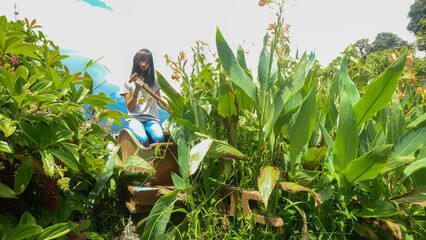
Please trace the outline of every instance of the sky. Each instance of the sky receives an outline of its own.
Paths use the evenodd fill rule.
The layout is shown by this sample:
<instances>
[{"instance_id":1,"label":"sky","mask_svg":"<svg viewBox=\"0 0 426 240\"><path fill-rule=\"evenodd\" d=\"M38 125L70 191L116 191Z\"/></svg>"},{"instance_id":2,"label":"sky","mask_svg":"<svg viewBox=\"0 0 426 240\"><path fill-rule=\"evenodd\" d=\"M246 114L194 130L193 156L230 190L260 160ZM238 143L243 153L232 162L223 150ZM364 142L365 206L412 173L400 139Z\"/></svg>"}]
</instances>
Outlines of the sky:
<instances>
[{"instance_id":1,"label":"sky","mask_svg":"<svg viewBox=\"0 0 426 240\"><path fill-rule=\"evenodd\" d=\"M191 48L198 39L209 44L211 52L216 53L215 37L216 27L220 29L225 39L235 52L239 44L249 53L246 57L248 68L256 68L263 37L269 24L275 21L276 10L266 6L260 7L257 0L93 0L0 0L0 15L5 15L10 20L15 19L13 4L17 4L18 19L36 19L38 24L43 26L42 31L62 49L64 54L74 55L74 60L101 58L98 63L108 68L109 72L102 68L93 69L100 79L117 86L129 78L133 56L140 48L147 48L153 53L155 68L177 89L179 84L171 80L171 70L166 64L164 55L168 54L170 58L176 59L181 50L191 57ZM415 36L407 31L409 9L415 0L292 0L287 2L284 14L285 23L290 24L290 39L293 56L297 49L301 52L315 52L318 61L325 66L335 58L350 44L362 38L368 38L372 43L379 32L392 32L408 42L414 42Z\"/></svg>"}]
</instances>

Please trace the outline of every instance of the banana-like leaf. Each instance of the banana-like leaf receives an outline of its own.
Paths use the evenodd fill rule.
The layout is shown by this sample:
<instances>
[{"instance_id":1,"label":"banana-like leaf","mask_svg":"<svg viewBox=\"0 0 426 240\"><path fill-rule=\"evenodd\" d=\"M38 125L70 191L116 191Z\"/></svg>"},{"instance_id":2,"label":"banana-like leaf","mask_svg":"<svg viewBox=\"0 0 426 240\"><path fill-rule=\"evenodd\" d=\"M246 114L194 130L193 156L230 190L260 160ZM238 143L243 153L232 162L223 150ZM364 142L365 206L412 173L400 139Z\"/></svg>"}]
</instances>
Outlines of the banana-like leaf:
<instances>
[{"instance_id":1,"label":"banana-like leaf","mask_svg":"<svg viewBox=\"0 0 426 240\"><path fill-rule=\"evenodd\" d=\"M241 67L237 61L232 51L222 35L219 29L217 29L216 36L216 41L217 51L223 67L228 75L232 81L246 93L253 101L256 105L257 108L259 105L257 94L257 88L253 81L247 75Z\"/></svg>"},{"instance_id":2,"label":"banana-like leaf","mask_svg":"<svg viewBox=\"0 0 426 240\"><path fill-rule=\"evenodd\" d=\"M373 150L350 162L349 164L342 172L343 175L349 183L351 185L364 180L374 179L382 170L386 165L389 154L390 148L391 150L392 145L386 145Z\"/></svg>"},{"instance_id":3,"label":"banana-like leaf","mask_svg":"<svg viewBox=\"0 0 426 240\"><path fill-rule=\"evenodd\" d=\"M267 121L263 129L265 133L265 139L267 139L273 129L272 128L280 129L285 123L277 120L282 116L282 112L290 98L298 92L303 86L305 79L305 72L308 62L306 55L305 53L297 66L294 73L289 80L285 82L283 86L279 89L274 98L273 103L271 106L270 115L267 119Z\"/></svg>"},{"instance_id":4,"label":"banana-like leaf","mask_svg":"<svg viewBox=\"0 0 426 240\"><path fill-rule=\"evenodd\" d=\"M232 115L237 115L237 109L235 105L235 96L232 91L231 87L227 81L222 77L220 77L219 97L218 114L224 118L234 116Z\"/></svg>"},{"instance_id":5,"label":"banana-like leaf","mask_svg":"<svg viewBox=\"0 0 426 240\"><path fill-rule=\"evenodd\" d=\"M299 184L292 182L281 182L278 184L278 188L287 192L289 192L293 194L295 194L299 192L306 192L310 193L313 197L317 205L318 209L319 213L320 212L321 202L321 195L317 193L311 189L307 187L299 185Z\"/></svg>"},{"instance_id":6,"label":"banana-like leaf","mask_svg":"<svg viewBox=\"0 0 426 240\"><path fill-rule=\"evenodd\" d=\"M181 118L183 118L183 108L184 104L183 102L183 98L168 82L158 71L156 72L157 76L158 82L161 88L161 89L169 99L168 98L168 103L171 109L174 116Z\"/></svg>"},{"instance_id":7,"label":"banana-like leaf","mask_svg":"<svg viewBox=\"0 0 426 240\"><path fill-rule=\"evenodd\" d=\"M275 188L276 182L279 178L280 177L280 173L278 169L274 167L270 166L263 167L258 178L258 186L261 197L262 200L265 205L266 210L268 206L268 201L273 189Z\"/></svg>"},{"instance_id":8,"label":"banana-like leaf","mask_svg":"<svg viewBox=\"0 0 426 240\"><path fill-rule=\"evenodd\" d=\"M392 97L394 93L402 73L403 69L405 65L406 58L406 54L404 54L373 82L368 87L365 93L362 97L354 106L354 110L357 121L357 125L358 129L364 122L373 117L376 112L387 106Z\"/></svg>"},{"instance_id":9,"label":"banana-like leaf","mask_svg":"<svg viewBox=\"0 0 426 240\"><path fill-rule=\"evenodd\" d=\"M190 151L189 165L190 169L190 175L193 175L198 169L200 167L204 157L210 148L212 144L213 140L209 138L203 140L192 148Z\"/></svg>"},{"instance_id":10,"label":"banana-like leaf","mask_svg":"<svg viewBox=\"0 0 426 240\"><path fill-rule=\"evenodd\" d=\"M334 145L333 154L334 169L341 171L346 168L346 167L351 161L357 157L358 151L358 142L359 142L357 130L357 125L355 115L350 101L350 97L344 89L341 94L340 107L336 137Z\"/></svg>"},{"instance_id":11,"label":"banana-like leaf","mask_svg":"<svg viewBox=\"0 0 426 240\"><path fill-rule=\"evenodd\" d=\"M243 69L247 69L247 67L245 57L244 51L241 45L239 45L237 51L237 60L239 64Z\"/></svg>"},{"instance_id":12,"label":"banana-like leaf","mask_svg":"<svg viewBox=\"0 0 426 240\"><path fill-rule=\"evenodd\" d=\"M403 170L402 176L400 180L400 185L412 174L419 170L423 168L426 168L426 158L425 158L418 160L412 163Z\"/></svg>"},{"instance_id":13,"label":"banana-like leaf","mask_svg":"<svg viewBox=\"0 0 426 240\"><path fill-rule=\"evenodd\" d=\"M296 160L297 156L302 148L308 141L311 135L313 128L315 120L316 103L315 92L313 89L310 93L306 98L302 104L300 108L299 113L294 124L290 138L290 155L291 171L293 172L295 168Z\"/></svg>"},{"instance_id":14,"label":"banana-like leaf","mask_svg":"<svg viewBox=\"0 0 426 240\"><path fill-rule=\"evenodd\" d=\"M232 146L224 142L215 139L210 137L210 136L202 134L198 132L195 132L195 134L203 138L208 139L206 138L211 138L213 141L211 145L206 154L206 156L213 158L222 159L247 160L249 160L249 158L239 151L239 150Z\"/></svg>"},{"instance_id":15,"label":"banana-like leaf","mask_svg":"<svg viewBox=\"0 0 426 240\"><path fill-rule=\"evenodd\" d=\"M158 200L153 207L150 213L147 221L145 226L143 234L141 238L143 240L152 240L164 233L170 218L171 213L174 207L175 202L180 190L177 189L165 195Z\"/></svg>"},{"instance_id":16,"label":"banana-like leaf","mask_svg":"<svg viewBox=\"0 0 426 240\"><path fill-rule=\"evenodd\" d=\"M418 205L424 207L426 207L426 186L421 187L415 188L413 190L407 193L392 199L393 200L399 203L406 203Z\"/></svg>"},{"instance_id":17,"label":"banana-like leaf","mask_svg":"<svg viewBox=\"0 0 426 240\"><path fill-rule=\"evenodd\" d=\"M342 96L342 92L344 91L348 92L349 100L353 106L360 98L360 96L356 87L352 80L350 79L347 68L347 58L346 55L342 61L340 69L340 77L341 83L340 87L341 87L340 93Z\"/></svg>"},{"instance_id":18,"label":"banana-like leaf","mask_svg":"<svg viewBox=\"0 0 426 240\"><path fill-rule=\"evenodd\" d=\"M398 103L394 103L396 104L393 104L390 111L389 122L387 125L388 128L386 132L387 134L386 138L386 142L387 144L391 144L395 143L398 139L404 135L407 130L406 129L405 117L401 105Z\"/></svg>"}]
</instances>

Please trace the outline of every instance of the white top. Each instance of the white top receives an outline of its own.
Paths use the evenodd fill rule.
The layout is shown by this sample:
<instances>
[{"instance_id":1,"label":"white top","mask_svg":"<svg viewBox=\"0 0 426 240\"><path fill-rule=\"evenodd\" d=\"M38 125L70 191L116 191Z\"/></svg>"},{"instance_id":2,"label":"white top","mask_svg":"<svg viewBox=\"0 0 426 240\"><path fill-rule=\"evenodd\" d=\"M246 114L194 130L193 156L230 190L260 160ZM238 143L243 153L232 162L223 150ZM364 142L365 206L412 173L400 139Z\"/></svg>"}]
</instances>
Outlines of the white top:
<instances>
[{"instance_id":1,"label":"white top","mask_svg":"<svg viewBox=\"0 0 426 240\"><path fill-rule=\"evenodd\" d=\"M147 122L153 120L160 122L159 116L157 108L157 100L153 97L146 91L142 88L139 92L135 107L132 111L128 109L128 114L131 119L135 119L143 122ZM135 89L135 85L134 81L130 83L126 81L121 86L120 91L120 95L124 96L128 93L133 93L133 89ZM144 85L155 93L160 89L157 78L155 78L153 87L152 88L147 84ZM128 121L129 119L125 120Z\"/></svg>"}]
</instances>

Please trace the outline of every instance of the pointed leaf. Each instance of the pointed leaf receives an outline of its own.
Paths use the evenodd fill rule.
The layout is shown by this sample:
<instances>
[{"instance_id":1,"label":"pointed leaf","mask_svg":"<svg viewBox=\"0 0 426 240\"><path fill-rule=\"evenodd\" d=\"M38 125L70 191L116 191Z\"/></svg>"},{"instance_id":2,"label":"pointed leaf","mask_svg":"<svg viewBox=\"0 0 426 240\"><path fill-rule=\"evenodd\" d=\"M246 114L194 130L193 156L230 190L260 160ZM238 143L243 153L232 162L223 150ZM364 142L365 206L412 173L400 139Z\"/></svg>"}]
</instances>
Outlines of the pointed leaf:
<instances>
[{"instance_id":1,"label":"pointed leaf","mask_svg":"<svg viewBox=\"0 0 426 240\"><path fill-rule=\"evenodd\" d=\"M349 97L346 93L346 91L343 91L340 102L340 109L339 113L337 131L334 145L333 154L334 168L340 171L346 168L346 167L351 161L357 157L358 151L358 135L355 115Z\"/></svg>"},{"instance_id":2,"label":"pointed leaf","mask_svg":"<svg viewBox=\"0 0 426 240\"><path fill-rule=\"evenodd\" d=\"M59 149L51 149L48 151L54 155L66 165L70 168L75 171L79 171L79 164L77 159L71 154L63 150Z\"/></svg>"},{"instance_id":3,"label":"pointed leaf","mask_svg":"<svg viewBox=\"0 0 426 240\"><path fill-rule=\"evenodd\" d=\"M17 196L15 192L10 188L6 185L0 182L0 198L17 198Z\"/></svg>"},{"instance_id":4,"label":"pointed leaf","mask_svg":"<svg viewBox=\"0 0 426 240\"><path fill-rule=\"evenodd\" d=\"M257 89L251 78L250 79L238 63L232 51L227 43L223 37L219 29L217 29L216 36L216 43L218 54L220 58L222 65L230 79L248 95L258 107Z\"/></svg>"},{"instance_id":5,"label":"pointed leaf","mask_svg":"<svg viewBox=\"0 0 426 240\"><path fill-rule=\"evenodd\" d=\"M52 177L54 173L54 169L55 165L53 157L47 150L41 150L39 151L42 158L43 166L46 173L51 177Z\"/></svg>"},{"instance_id":6,"label":"pointed leaf","mask_svg":"<svg viewBox=\"0 0 426 240\"><path fill-rule=\"evenodd\" d=\"M364 122L373 117L375 113L383 108L388 104L392 97L394 93L405 65L406 58L406 54L401 57L373 82L368 87L365 93L362 97L354 106L354 111L356 116L358 129Z\"/></svg>"},{"instance_id":7,"label":"pointed leaf","mask_svg":"<svg viewBox=\"0 0 426 240\"><path fill-rule=\"evenodd\" d=\"M206 138L208 139L203 140L192 148L190 151L189 168L190 166L190 175L193 175L197 170L201 164L205 156L209 149L212 144L213 140L209 138Z\"/></svg>"},{"instance_id":8,"label":"pointed leaf","mask_svg":"<svg viewBox=\"0 0 426 240\"><path fill-rule=\"evenodd\" d=\"M15 240L26 239L32 236L39 234L43 231L43 228L37 225L33 224L24 224L13 229L9 232L7 234L3 239L6 240Z\"/></svg>"},{"instance_id":9,"label":"pointed leaf","mask_svg":"<svg viewBox=\"0 0 426 240\"><path fill-rule=\"evenodd\" d=\"M365 180L374 179L382 170L386 165L390 149L392 145L386 145L379 148L373 150L350 162L349 164L342 172L346 179L350 184L354 184L361 181Z\"/></svg>"},{"instance_id":10,"label":"pointed leaf","mask_svg":"<svg viewBox=\"0 0 426 240\"><path fill-rule=\"evenodd\" d=\"M32 177L33 170L33 166L31 161L31 157L26 157L24 161L19 164L14 180L14 189L17 194L19 194L23 192L26 188L30 181Z\"/></svg>"},{"instance_id":11,"label":"pointed leaf","mask_svg":"<svg viewBox=\"0 0 426 240\"><path fill-rule=\"evenodd\" d=\"M415 188L411 191L405 194L392 199L393 200L399 203L405 203L418 205L424 207L426 207L426 187L417 187L419 188Z\"/></svg>"},{"instance_id":12,"label":"pointed leaf","mask_svg":"<svg viewBox=\"0 0 426 240\"><path fill-rule=\"evenodd\" d=\"M268 206L268 201L273 189L275 188L276 181L280 178L280 173L278 169L274 167L270 166L267 166L261 169L260 175L258 178L258 186L262 200L265 205L266 210Z\"/></svg>"},{"instance_id":13,"label":"pointed leaf","mask_svg":"<svg viewBox=\"0 0 426 240\"><path fill-rule=\"evenodd\" d=\"M314 198L318 207L318 211L320 211L321 203L321 195L317 193L311 189L307 187L302 186L296 183L290 182L281 182L278 184L278 188L287 192L291 192L289 193L295 194L299 192L309 192Z\"/></svg>"},{"instance_id":14,"label":"pointed leaf","mask_svg":"<svg viewBox=\"0 0 426 240\"><path fill-rule=\"evenodd\" d=\"M62 236L75 229L78 225L77 223L72 222L68 222L66 223L59 223L51 226L45 229L44 230L42 234L38 236L36 240L43 240L56 239Z\"/></svg>"},{"instance_id":15,"label":"pointed leaf","mask_svg":"<svg viewBox=\"0 0 426 240\"><path fill-rule=\"evenodd\" d=\"M235 96L232 91L231 87L229 84L224 78L220 77L219 99L218 114L224 118L229 117L233 115L237 115L237 109L235 105Z\"/></svg>"},{"instance_id":16,"label":"pointed leaf","mask_svg":"<svg viewBox=\"0 0 426 240\"><path fill-rule=\"evenodd\" d=\"M174 207L175 202L178 194L181 191L177 189L165 195L158 200L153 207L150 213L144 229L143 234L141 238L143 240L149 240L154 239L165 232L168 223L170 218L171 213Z\"/></svg>"},{"instance_id":17,"label":"pointed leaf","mask_svg":"<svg viewBox=\"0 0 426 240\"><path fill-rule=\"evenodd\" d=\"M291 171L294 171L297 156L302 148L308 141L311 135L316 115L315 116L316 106L315 102L316 100L315 96L315 92L313 89L306 98L302 104L300 108L299 113L294 124L290 138L290 155Z\"/></svg>"}]
</instances>

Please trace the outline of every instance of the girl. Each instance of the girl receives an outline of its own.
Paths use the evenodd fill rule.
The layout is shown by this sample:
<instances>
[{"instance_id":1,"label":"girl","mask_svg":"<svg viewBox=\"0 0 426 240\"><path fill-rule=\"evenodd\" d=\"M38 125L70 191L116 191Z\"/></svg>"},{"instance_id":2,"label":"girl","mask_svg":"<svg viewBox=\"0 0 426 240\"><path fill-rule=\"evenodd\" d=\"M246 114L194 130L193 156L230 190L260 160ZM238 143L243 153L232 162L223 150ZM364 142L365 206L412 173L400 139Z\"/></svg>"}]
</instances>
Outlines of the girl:
<instances>
[{"instance_id":1,"label":"girl","mask_svg":"<svg viewBox=\"0 0 426 240\"><path fill-rule=\"evenodd\" d=\"M122 84L120 91L120 95L124 96L125 101L130 119L125 120L127 128L131 130L144 147L149 147L149 136L154 143L160 143L164 141L164 137L160 123L157 107L157 100L146 92L142 87L144 84L161 98L159 85L155 75L152 53L146 49L140 49L135 55L133 59L133 65L131 73L131 77L135 73L137 73L136 81L130 83L127 81ZM165 110L167 108L160 103L158 105Z\"/></svg>"}]
</instances>

